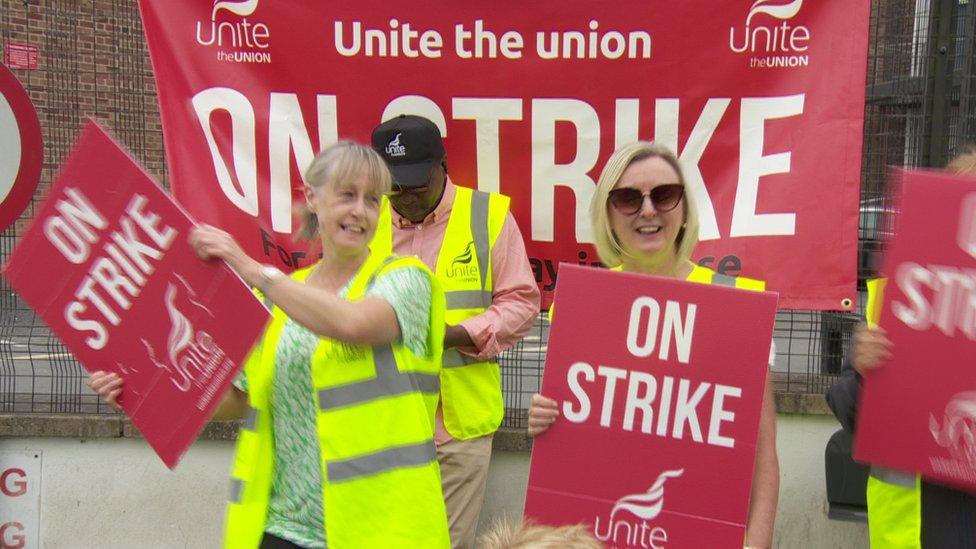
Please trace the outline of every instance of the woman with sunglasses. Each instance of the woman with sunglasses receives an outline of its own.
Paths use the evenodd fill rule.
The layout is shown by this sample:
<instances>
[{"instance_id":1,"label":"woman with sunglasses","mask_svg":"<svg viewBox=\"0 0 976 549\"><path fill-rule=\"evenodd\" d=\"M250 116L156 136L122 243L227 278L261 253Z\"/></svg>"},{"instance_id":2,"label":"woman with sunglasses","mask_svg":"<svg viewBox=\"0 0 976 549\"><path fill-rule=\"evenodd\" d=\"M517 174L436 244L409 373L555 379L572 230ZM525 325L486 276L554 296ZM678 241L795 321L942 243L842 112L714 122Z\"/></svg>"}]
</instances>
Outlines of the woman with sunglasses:
<instances>
[{"instance_id":1,"label":"woman with sunglasses","mask_svg":"<svg viewBox=\"0 0 976 549\"><path fill-rule=\"evenodd\" d=\"M762 289L762 282L747 279L724 277L689 260L698 239L698 216L676 156L668 148L648 142L636 142L620 148L611 156L602 172L590 205L590 215L597 252L605 265L616 270L675 278L700 283L711 283L714 276L741 288ZM775 407L771 386L767 381L762 408L756 462L750 501L746 543L751 547L771 547L773 526L778 497L779 469L775 443ZM535 393L529 412L529 435L536 436L545 432L559 415L557 401Z\"/></svg>"}]
</instances>

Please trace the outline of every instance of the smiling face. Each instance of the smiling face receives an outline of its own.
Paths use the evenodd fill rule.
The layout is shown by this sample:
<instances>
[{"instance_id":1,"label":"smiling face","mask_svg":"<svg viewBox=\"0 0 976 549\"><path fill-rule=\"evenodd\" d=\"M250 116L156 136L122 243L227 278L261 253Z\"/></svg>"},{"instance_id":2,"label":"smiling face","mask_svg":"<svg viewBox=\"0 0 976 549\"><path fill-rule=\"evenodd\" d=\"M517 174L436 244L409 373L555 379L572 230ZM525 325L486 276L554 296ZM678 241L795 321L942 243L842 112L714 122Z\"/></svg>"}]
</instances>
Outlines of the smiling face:
<instances>
[{"instance_id":1,"label":"smiling face","mask_svg":"<svg viewBox=\"0 0 976 549\"><path fill-rule=\"evenodd\" d=\"M656 155L635 161L626 168L613 189L635 189L644 195L640 209L635 213L630 214L620 211L609 201L606 206L610 227L624 255L640 263L653 263L662 264L672 262L675 256L677 239L685 219L683 204L679 203L668 211L659 211L654 205L649 194L653 189L666 185L680 185L681 181L677 173L667 161Z\"/></svg>"},{"instance_id":2,"label":"smiling face","mask_svg":"<svg viewBox=\"0 0 976 549\"><path fill-rule=\"evenodd\" d=\"M370 179L366 173L359 171L340 181L327 181L315 187L306 187L306 196L309 206L318 219L319 231L324 250L333 250L339 256L357 255L365 252L375 232L382 195L376 183Z\"/></svg>"}]
</instances>

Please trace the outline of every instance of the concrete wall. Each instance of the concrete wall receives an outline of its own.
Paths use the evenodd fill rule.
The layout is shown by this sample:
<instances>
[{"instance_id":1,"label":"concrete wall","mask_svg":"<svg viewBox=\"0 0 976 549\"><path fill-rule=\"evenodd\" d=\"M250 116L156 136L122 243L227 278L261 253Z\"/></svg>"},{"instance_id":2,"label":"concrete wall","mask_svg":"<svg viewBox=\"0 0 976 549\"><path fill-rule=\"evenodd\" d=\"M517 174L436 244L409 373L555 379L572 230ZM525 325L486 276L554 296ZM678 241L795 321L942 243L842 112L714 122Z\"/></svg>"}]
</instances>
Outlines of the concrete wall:
<instances>
[{"instance_id":1,"label":"concrete wall","mask_svg":"<svg viewBox=\"0 0 976 549\"><path fill-rule=\"evenodd\" d=\"M228 492L227 476L232 456L231 441L198 440L175 471L168 471L143 440L136 438L103 438L78 439L46 438L7 438L0 440L0 451L41 451L40 546L50 548L219 547L224 503ZM826 520L824 509L823 451L827 440L838 426L831 417L819 415L780 415L778 419L778 444L781 467L781 486L776 529L776 546L812 548L867 547L867 526ZM502 449L494 453L482 522L482 528L498 517L521 517L528 470L529 453Z\"/></svg>"}]
</instances>

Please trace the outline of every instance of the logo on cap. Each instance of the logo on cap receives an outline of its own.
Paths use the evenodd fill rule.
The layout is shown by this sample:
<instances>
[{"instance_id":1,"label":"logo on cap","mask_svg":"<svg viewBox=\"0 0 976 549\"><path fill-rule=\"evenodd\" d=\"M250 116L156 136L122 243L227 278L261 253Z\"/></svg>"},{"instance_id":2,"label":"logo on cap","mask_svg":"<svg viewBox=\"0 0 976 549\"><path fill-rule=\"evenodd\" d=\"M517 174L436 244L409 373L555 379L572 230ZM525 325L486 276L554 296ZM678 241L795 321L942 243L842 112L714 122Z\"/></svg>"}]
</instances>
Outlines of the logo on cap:
<instances>
[{"instance_id":1,"label":"logo on cap","mask_svg":"<svg viewBox=\"0 0 976 549\"><path fill-rule=\"evenodd\" d=\"M406 155L406 147L400 144L401 133L399 131L391 141L390 141L385 150L386 154L392 157L400 157Z\"/></svg>"}]
</instances>

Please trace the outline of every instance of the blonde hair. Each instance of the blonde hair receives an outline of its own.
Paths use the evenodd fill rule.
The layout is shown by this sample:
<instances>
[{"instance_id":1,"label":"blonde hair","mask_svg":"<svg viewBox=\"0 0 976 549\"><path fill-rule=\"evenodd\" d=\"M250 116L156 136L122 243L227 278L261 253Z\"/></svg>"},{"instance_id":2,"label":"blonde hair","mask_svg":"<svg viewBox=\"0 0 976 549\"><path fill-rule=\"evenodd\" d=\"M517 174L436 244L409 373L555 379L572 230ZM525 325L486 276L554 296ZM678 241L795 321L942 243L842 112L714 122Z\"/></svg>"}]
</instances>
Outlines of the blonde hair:
<instances>
[{"instance_id":1,"label":"blonde hair","mask_svg":"<svg viewBox=\"0 0 976 549\"><path fill-rule=\"evenodd\" d=\"M374 190L381 195L388 194L392 187L392 176L382 157L371 148L349 140L341 140L329 146L317 154L305 171L304 178L306 184L314 190L324 187L326 183L347 182L360 175L365 175L374 185ZM300 208L302 223L298 237L307 240L315 240L318 236L319 225L316 215L308 206L303 204Z\"/></svg>"},{"instance_id":2,"label":"blonde hair","mask_svg":"<svg viewBox=\"0 0 976 549\"><path fill-rule=\"evenodd\" d=\"M976 144L970 144L963 147L962 152L953 158L946 167L947 171L960 175L969 176L976 176Z\"/></svg>"},{"instance_id":3,"label":"blonde hair","mask_svg":"<svg viewBox=\"0 0 976 549\"><path fill-rule=\"evenodd\" d=\"M698 213L676 155L665 146L645 141L638 141L623 146L615 151L608 160L600 176L590 204L590 217L596 250L603 264L608 267L615 267L621 264L625 253L611 227L608 213L610 192L619 181L626 169L635 162L648 158L660 158L669 164L674 170L684 191L682 201L684 223L677 236L675 255L679 264L689 259L698 242L699 228Z\"/></svg>"},{"instance_id":4,"label":"blonde hair","mask_svg":"<svg viewBox=\"0 0 976 549\"><path fill-rule=\"evenodd\" d=\"M486 549L603 549L603 544L592 535L584 525L562 526L557 527L537 525L530 523L520 524L509 521L497 521L492 526L490 530L478 538L477 548Z\"/></svg>"}]
</instances>

